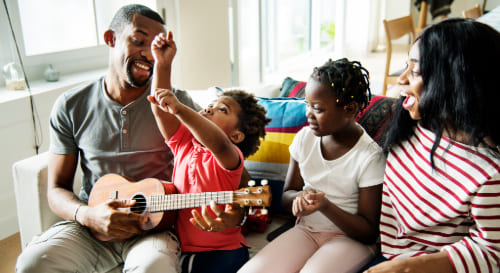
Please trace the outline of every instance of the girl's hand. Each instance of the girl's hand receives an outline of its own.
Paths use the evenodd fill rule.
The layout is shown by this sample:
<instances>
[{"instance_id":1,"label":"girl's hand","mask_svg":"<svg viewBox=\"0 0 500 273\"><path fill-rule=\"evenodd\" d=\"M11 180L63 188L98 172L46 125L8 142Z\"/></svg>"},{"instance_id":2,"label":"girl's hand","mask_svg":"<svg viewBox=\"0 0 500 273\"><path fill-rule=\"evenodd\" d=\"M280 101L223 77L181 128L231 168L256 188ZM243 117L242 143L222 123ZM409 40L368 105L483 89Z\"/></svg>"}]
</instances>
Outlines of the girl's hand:
<instances>
[{"instance_id":1,"label":"girl's hand","mask_svg":"<svg viewBox=\"0 0 500 273\"><path fill-rule=\"evenodd\" d=\"M176 114L178 110L178 106L180 103L172 90L168 89L156 88L158 89L152 90L151 89L151 94L152 95L148 96L148 100L153 104L156 104L161 109L166 112L168 112L175 115Z\"/></svg>"},{"instance_id":2,"label":"girl's hand","mask_svg":"<svg viewBox=\"0 0 500 273\"><path fill-rule=\"evenodd\" d=\"M325 197L325 193L320 191L312 190L307 190L301 192L293 201L292 207L292 211L293 215L299 217L308 215L318 210L324 209L329 201Z\"/></svg>"},{"instance_id":3,"label":"girl's hand","mask_svg":"<svg viewBox=\"0 0 500 273\"><path fill-rule=\"evenodd\" d=\"M171 31L168 32L168 37L163 33L158 34L154 39L151 45L151 49L153 57L155 60L155 64L162 65L171 65L177 49L175 43L173 39L173 35Z\"/></svg>"}]
</instances>

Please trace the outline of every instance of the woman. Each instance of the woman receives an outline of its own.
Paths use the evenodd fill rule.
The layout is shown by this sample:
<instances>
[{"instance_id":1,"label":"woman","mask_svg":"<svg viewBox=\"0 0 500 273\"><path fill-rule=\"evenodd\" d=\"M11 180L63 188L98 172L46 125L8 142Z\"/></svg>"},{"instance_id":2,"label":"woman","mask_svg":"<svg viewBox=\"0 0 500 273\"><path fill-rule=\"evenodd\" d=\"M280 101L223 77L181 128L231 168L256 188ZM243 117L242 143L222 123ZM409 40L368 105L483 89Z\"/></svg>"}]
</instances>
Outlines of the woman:
<instances>
[{"instance_id":1,"label":"woman","mask_svg":"<svg viewBox=\"0 0 500 273\"><path fill-rule=\"evenodd\" d=\"M396 110L394 120L387 132L384 148L388 155L384 180L381 222L382 255L390 261L383 262L365 271L371 273L378 272L499 272L500 246L500 150L500 127L495 120L500 116L500 95L497 78L500 71L496 65L500 63L500 33L488 26L471 20L449 19L428 27L416 40L409 54L407 70L398 78L402 89L402 101Z\"/></svg>"}]
</instances>

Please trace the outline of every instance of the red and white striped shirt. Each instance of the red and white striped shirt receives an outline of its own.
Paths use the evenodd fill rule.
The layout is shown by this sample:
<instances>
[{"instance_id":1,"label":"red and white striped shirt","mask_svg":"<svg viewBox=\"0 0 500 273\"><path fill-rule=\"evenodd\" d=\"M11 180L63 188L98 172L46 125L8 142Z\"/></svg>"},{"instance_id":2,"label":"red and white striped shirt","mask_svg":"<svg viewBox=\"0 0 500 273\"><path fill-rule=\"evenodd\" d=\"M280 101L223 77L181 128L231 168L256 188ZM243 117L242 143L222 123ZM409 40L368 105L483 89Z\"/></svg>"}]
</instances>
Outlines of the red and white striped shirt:
<instances>
[{"instance_id":1,"label":"red and white striped shirt","mask_svg":"<svg viewBox=\"0 0 500 273\"><path fill-rule=\"evenodd\" d=\"M435 169L430 164L430 152L436 134L418 125L413 136L407 141L392 148L387 159L384 181L381 221L381 229L382 252L386 258L410 257L447 250L450 261L457 272L499 272L500 255L500 160L483 148L476 148L452 141L443 136L434 156Z\"/></svg>"}]
</instances>

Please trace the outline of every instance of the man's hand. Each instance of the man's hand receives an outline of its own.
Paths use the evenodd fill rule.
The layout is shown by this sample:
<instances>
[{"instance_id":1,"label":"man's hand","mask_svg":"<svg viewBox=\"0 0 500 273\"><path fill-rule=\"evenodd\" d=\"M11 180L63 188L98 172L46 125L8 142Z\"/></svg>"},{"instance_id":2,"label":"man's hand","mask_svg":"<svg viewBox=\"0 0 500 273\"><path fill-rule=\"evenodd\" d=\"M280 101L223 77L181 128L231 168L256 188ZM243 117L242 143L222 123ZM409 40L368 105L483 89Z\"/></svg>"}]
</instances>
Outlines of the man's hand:
<instances>
[{"instance_id":1,"label":"man's hand","mask_svg":"<svg viewBox=\"0 0 500 273\"><path fill-rule=\"evenodd\" d=\"M114 239L121 240L127 239L144 232L141 228L141 226L148 221L148 217L140 214L118 210L118 208L127 208L132 206L135 204L135 200L110 200L96 207L82 207L79 211L78 218L82 224L89 227L94 232Z\"/></svg>"},{"instance_id":2,"label":"man's hand","mask_svg":"<svg viewBox=\"0 0 500 273\"><path fill-rule=\"evenodd\" d=\"M225 229L237 226L243 218L244 213L244 209L238 206L234 207L230 204L226 204L224 211L222 211L216 203L212 200L210 207L213 213L217 217L213 218L209 212L209 210L206 206L202 206L202 215L196 210L192 210L193 218L190 218L191 223L198 228L205 231L218 232L225 230Z\"/></svg>"}]
</instances>

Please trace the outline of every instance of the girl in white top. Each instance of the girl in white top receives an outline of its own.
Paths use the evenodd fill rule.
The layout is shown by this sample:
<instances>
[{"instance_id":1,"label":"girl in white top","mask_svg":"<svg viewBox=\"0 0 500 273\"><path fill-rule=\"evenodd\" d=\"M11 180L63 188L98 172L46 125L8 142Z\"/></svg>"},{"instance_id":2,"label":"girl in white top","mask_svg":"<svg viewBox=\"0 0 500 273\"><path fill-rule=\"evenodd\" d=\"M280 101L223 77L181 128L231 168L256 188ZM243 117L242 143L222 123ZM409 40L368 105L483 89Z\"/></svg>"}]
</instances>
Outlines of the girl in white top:
<instances>
[{"instance_id":1,"label":"girl in white top","mask_svg":"<svg viewBox=\"0 0 500 273\"><path fill-rule=\"evenodd\" d=\"M382 183L384 174L385 158L381 149L355 120L356 114L369 103L370 91L367 71L357 62L350 62L346 58L335 61L329 61L319 68L315 68L306 86L307 117L309 125L298 132L290 148L291 157L282 200L284 208L289 210L298 218L295 226L275 239L254 256L239 272L356 272L376 255L374 244L378 236L378 227L380 212Z\"/></svg>"}]
</instances>

